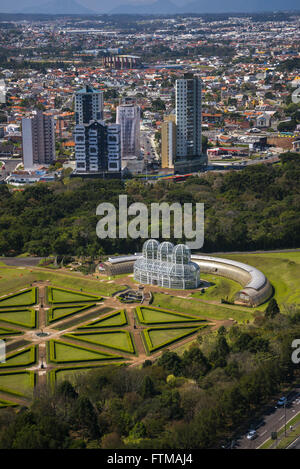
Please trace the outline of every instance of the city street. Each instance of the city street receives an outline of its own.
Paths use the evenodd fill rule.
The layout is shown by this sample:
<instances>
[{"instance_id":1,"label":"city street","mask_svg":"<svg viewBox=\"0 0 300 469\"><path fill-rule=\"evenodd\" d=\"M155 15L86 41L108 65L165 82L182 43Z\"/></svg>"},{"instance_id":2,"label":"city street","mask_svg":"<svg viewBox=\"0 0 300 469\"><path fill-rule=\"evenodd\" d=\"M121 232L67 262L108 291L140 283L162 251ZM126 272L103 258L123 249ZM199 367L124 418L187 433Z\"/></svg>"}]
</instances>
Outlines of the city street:
<instances>
[{"instance_id":1,"label":"city street","mask_svg":"<svg viewBox=\"0 0 300 469\"><path fill-rule=\"evenodd\" d=\"M257 429L258 436L253 440L248 440L247 437L248 432L240 438L237 442L236 448L241 449L257 449L267 440L271 437L271 433L277 431L284 426L285 422L285 410L282 406L281 408L276 407L277 399L272 407L271 404L266 414L262 418L264 422L262 426ZM286 408L286 415L287 431L289 428L289 420L296 416L300 411L300 386L294 389L295 394L291 402ZM300 439L298 442L298 447L300 447Z\"/></svg>"}]
</instances>

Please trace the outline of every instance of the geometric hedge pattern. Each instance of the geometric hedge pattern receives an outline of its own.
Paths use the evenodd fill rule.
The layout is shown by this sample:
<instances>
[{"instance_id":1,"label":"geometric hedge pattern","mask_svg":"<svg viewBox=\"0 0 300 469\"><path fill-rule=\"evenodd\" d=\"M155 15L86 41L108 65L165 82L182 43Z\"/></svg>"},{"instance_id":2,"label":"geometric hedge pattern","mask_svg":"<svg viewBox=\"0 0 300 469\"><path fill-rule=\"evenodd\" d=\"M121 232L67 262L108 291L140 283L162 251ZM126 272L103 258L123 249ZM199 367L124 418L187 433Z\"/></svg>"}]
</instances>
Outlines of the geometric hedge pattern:
<instances>
[{"instance_id":1,"label":"geometric hedge pattern","mask_svg":"<svg viewBox=\"0 0 300 469\"><path fill-rule=\"evenodd\" d=\"M43 381L54 385L56 381L64 376L71 377L97 367L105 366L109 364L119 365L130 362L134 357L150 355L197 332L208 324L194 316L147 306L137 307L135 311L131 308L130 317L125 309L102 308L104 301L102 297L88 293L51 286L45 288L43 300L39 300L39 288L33 287L0 297L0 338L5 341L7 349L6 362L0 364L0 408L25 404L32 394L34 386ZM36 335L41 322L44 326L44 330L50 334L46 339L39 339Z\"/></svg>"}]
</instances>

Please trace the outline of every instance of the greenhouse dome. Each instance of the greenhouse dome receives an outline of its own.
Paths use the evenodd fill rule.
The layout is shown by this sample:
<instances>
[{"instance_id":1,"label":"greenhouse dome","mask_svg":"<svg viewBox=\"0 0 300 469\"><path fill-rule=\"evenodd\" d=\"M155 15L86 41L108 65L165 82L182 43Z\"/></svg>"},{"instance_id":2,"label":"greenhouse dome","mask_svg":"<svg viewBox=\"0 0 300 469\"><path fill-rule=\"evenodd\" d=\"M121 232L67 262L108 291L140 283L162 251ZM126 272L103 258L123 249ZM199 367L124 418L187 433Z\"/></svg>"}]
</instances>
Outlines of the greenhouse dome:
<instances>
[{"instance_id":1,"label":"greenhouse dome","mask_svg":"<svg viewBox=\"0 0 300 469\"><path fill-rule=\"evenodd\" d=\"M200 283L200 267L195 263L190 261L191 257L190 250L186 245L180 244L176 246L169 242L164 242L160 244L156 240L150 239L144 243L142 251L142 256L138 257L134 264L134 279L140 283L155 285L167 288L182 289L190 289L197 288Z\"/></svg>"}]
</instances>

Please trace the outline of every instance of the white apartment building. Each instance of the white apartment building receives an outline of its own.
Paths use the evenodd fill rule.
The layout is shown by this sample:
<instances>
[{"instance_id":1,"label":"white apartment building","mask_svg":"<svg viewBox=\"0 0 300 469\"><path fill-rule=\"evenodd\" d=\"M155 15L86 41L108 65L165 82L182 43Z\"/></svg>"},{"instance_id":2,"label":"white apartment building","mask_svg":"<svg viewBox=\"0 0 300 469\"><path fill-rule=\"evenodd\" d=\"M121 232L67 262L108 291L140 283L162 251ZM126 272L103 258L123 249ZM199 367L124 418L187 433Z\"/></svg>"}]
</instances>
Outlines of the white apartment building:
<instances>
[{"instance_id":1,"label":"white apartment building","mask_svg":"<svg viewBox=\"0 0 300 469\"><path fill-rule=\"evenodd\" d=\"M76 125L88 124L93 120L103 120L103 92L93 89L91 86L87 85L82 89L75 93L75 115Z\"/></svg>"},{"instance_id":2,"label":"white apartment building","mask_svg":"<svg viewBox=\"0 0 300 469\"><path fill-rule=\"evenodd\" d=\"M120 140L120 126L116 124L111 124L107 125L104 121L91 121L89 125L76 125L74 133L75 143L76 172L84 174L85 173L112 172L119 172L121 167Z\"/></svg>"}]
</instances>

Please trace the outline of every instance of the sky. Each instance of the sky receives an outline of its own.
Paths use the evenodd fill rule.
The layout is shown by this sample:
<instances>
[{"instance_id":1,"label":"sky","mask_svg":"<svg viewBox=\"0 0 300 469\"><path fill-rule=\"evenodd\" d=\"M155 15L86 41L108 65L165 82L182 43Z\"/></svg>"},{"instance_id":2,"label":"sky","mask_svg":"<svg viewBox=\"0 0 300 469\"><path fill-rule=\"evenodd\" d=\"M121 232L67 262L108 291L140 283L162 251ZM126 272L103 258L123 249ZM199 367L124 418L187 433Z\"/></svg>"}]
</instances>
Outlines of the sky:
<instances>
[{"instance_id":1,"label":"sky","mask_svg":"<svg viewBox=\"0 0 300 469\"><path fill-rule=\"evenodd\" d=\"M77 0L77 2L99 13L104 13L110 11L119 5L124 4L141 4L145 3L148 4L153 2L157 0L109 0L109 2L106 0ZM39 4L47 3L52 0L0 0L0 12L4 12L13 13L22 11L24 8ZM181 7L192 2L194 0L171 0L174 4ZM299 0L289 0L288 4L295 3L294 8L299 8L298 3ZM277 0L277 5L282 2L282 8L284 8L285 0L279 1L281 0ZM244 10L243 9L244 0L241 0L241 7L240 11ZM224 7L226 4L226 0L223 0ZM263 4L265 0L261 0L261 4ZM233 0L227 0L229 3ZM200 4L201 0L199 0Z\"/></svg>"}]
</instances>

